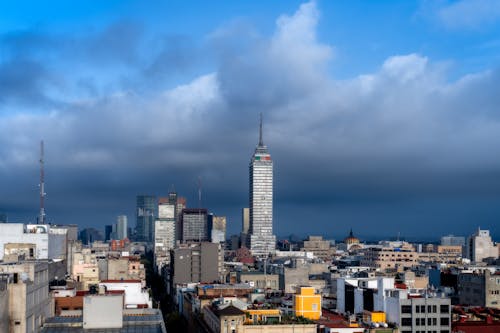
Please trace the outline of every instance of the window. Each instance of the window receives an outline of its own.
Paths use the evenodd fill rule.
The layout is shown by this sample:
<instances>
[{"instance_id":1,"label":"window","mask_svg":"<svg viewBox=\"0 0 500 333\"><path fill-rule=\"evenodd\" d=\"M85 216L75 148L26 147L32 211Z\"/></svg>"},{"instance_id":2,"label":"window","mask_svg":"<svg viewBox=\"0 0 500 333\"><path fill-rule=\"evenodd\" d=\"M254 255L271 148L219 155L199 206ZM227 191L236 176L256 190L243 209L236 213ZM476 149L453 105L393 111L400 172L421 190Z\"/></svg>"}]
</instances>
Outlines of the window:
<instances>
[{"instance_id":1,"label":"window","mask_svg":"<svg viewBox=\"0 0 500 333\"><path fill-rule=\"evenodd\" d=\"M437 305L433 305L432 308L432 312L435 313L437 312Z\"/></svg>"},{"instance_id":2,"label":"window","mask_svg":"<svg viewBox=\"0 0 500 333\"><path fill-rule=\"evenodd\" d=\"M420 318L416 318L415 323L416 326L420 326Z\"/></svg>"},{"instance_id":3,"label":"window","mask_svg":"<svg viewBox=\"0 0 500 333\"><path fill-rule=\"evenodd\" d=\"M411 313L411 305L402 305L401 308L401 313Z\"/></svg>"},{"instance_id":4,"label":"window","mask_svg":"<svg viewBox=\"0 0 500 333\"><path fill-rule=\"evenodd\" d=\"M415 307L416 313L420 313L420 306L416 305Z\"/></svg>"},{"instance_id":5,"label":"window","mask_svg":"<svg viewBox=\"0 0 500 333\"><path fill-rule=\"evenodd\" d=\"M421 313L425 313L425 305L421 305L420 307L420 311Z\"/></svg>"},{"instance_id":6,"label":"window","mask_svg":"<svg viewBox=\"0 0 500 333\"><path fill-rule=\"evenodd\" d=\"M437 318L432 318L432 325L435 326L437 325Z\"/></svg>"},{"instance_id":7,"label":"window","mask_svg":"<svg viewBox=\"0 0 500 333\"><path fill-rule=\"evenodd\" d=\"M433 306L429 305L427 307L427 312L430 313L431 313L432 309L432 307Z\"/></svg>"},{"instance_id":8,"label":"window","mask_svg":"<svg viewBox=\"0 0 500 333\"><path fill-rule=\"evenodd\" d=\"M449 318L447 317L442 317L444 318L440 318L440 325L443 326L448 326L449 324Z\"/></svg>"},{"instance_id":9,"label":"window","mask_svg":"<svg viewBox=\"0 0 500 333\"><path fill-rule=\"evenodd\" d=\"M449 305L440 305L440 312L443 313L449 313Z\"/></svg>"},{"instance_id":10,"label":"window","mask_svg":"<svg viewBox=\"0 0 500 333\"><path fill-rule=\"evenodd\" d=\"M441 330L440 333L449 333L449 330Z\"/></svg>"},{"instance_id":11,"label":"window","mask_svg":"<svg viewBox=\"0 0 500 333\"><path fill-rule=\"evenodd\" d=\"M432 325L432 318L428 318L427 323L428 326Z\"/></svg>"},{"instance_id":12,"label":"window","mask_svg":"<svg viewBox=\"0 0 500 333\"><path fill-rule=\"evenodd\" d=\"M402 318L401 321L401 325L404 326L412 326L412 319L410 318Z\"/></svg>"}]
</instances>

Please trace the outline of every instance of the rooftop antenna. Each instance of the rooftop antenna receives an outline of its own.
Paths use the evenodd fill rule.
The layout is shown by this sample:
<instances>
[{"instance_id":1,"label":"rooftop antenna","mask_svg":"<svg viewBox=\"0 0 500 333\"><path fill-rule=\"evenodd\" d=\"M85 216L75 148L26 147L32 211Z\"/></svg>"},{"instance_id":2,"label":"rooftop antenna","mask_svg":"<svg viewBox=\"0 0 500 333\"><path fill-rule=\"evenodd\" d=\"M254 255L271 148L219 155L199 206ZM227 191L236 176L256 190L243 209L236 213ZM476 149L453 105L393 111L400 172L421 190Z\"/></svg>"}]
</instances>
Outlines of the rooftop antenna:
<instances>
[{"instance_id":1,"label":"rooftop antenna","mask_svg":"<svg viewBox=\"0 0 500 333\"><path fill-rule=\"evenodd\" d=\"M45 224L45 215L44 202L44 198L46 195L44 188L44 142L45 141L41 140L40 145L40 161L39 159L40 167L40 181L39 185L40 191L39 195L40 197L40 210L38 220L38 224Z\"/></svg>"},{"instance_id":2,"label":"rooftop antenna","mask_svg":"<svg viewBox=\"0 0 500 333\"><path fill-rule=\"evenodd\" d=\"M263 135L262 131L263 133L262 126L263 121L262 118L262 111L260 114L260 118L259 135L259 146L263 146L264 145L263 142Z\"/></svg>"},{"instance_id":3,"label":"rooftop antenna","mask_svg":"<svg viewBox=\"0 0 500 333\"><path fill-rule=\"evenodd\" d=\"M197 180L198 190L198 197L199 217L200 222L201 220L201 209L202 191L201 176L198 176L198 182ZM201 244L201 234L202 232L200 227L199 232L199 241Z\"/></svg>"}]
</instances>

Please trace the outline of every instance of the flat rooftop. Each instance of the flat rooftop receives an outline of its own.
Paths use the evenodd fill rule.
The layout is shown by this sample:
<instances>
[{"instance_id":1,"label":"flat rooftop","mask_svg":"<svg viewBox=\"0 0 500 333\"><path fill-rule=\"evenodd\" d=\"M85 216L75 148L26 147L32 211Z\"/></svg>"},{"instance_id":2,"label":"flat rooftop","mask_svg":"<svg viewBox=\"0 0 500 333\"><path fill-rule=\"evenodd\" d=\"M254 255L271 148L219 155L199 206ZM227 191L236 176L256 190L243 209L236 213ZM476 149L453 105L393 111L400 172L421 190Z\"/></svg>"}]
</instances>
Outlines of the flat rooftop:
<instances>
[{"instance_id":1,"label":"flat rooftop","mask_svg":"<svg viewBox=\"0 0 500 333\"><path fill-rule=\"evenodd\" d=\"M40 333L166 333L166 329L160 311L155 309L150 309L147 314L123 314L123 327L119 328L83 329L83 316L61 317L52 317L47 319Z\"/></svg>"}]
</instances>

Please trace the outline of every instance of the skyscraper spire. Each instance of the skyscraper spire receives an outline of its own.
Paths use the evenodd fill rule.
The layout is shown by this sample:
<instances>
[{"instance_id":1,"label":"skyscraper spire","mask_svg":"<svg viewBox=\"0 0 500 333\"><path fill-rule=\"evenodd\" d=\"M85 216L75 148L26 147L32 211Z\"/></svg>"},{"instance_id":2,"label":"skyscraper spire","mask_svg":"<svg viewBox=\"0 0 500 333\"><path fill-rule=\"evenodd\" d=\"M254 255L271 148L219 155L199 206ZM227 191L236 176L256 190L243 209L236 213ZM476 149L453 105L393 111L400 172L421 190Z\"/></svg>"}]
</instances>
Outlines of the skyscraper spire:
<instances>
[{"instance_id":1,"label":"skyscraper spire","mask_svg":"<svg viewBox=\"0 0 500 333\"><path fill-rule=\"evenodd\" d=\"M263 123L262 118L262 111L260 114L260 119L259 136L259 143L258 145L260 146L264 146L263 141L262 121Z\"/></svg>"}]
</instances>

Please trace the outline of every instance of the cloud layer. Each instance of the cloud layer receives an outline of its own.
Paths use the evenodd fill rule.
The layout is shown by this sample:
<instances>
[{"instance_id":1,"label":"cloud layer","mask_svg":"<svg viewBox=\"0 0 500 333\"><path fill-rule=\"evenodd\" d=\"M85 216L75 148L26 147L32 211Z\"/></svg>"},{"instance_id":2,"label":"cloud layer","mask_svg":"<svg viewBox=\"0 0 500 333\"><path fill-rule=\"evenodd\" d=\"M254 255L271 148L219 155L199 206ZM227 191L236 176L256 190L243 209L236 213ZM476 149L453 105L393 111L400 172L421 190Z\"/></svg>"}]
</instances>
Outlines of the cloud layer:
<instances>
[{"instance_id":1,"label":"cloud layer","mask_svg":"<svg viewBox=\"0 0 500 333\"><path fill-rule=\"evenodd\" d=\"M500 155L494 152L500 141L499 96L500 73L497 69L466 75L450 81L446 65L417 53L395 55L388 58L373 73L363 73L348 80L338 80L330 74L329 67L335 60L335 47L318 41L317 30L320 14L314 2L301 5L294 14L278 17L273 35L267 36L229 24L209 34L201 46L175 36L150 36L139 24L120 22L106 29L71 38L46 34L22 33L1 37L0 42L7 54L0 63L0 203L11 218L28 219L36 215L38 142L42 137L46 143L47 212L54 222L99 226L112 223L117 214L128 213L133 222L135 195L143 193L167 194L172 184L196 206L196 179L202 176L204 204L217 214L228 215L232 233L239 229L239 209L247 205L248 162L257 140L258 113L264 112L264 136L275 162L275 220L278 233L322 233L339 237L352 227L367 236L405 234L425 237L432 226L437 233L469 233L480 223L482 227L495 224L500 212L493 203L500 199ZM188 76L196 70L198 75L180 85L172 85L182 72ZM209 71L205 69L203 53L214 62ZM155 50L145 56L143 48Z\"/></svg>"}]
</instances>

